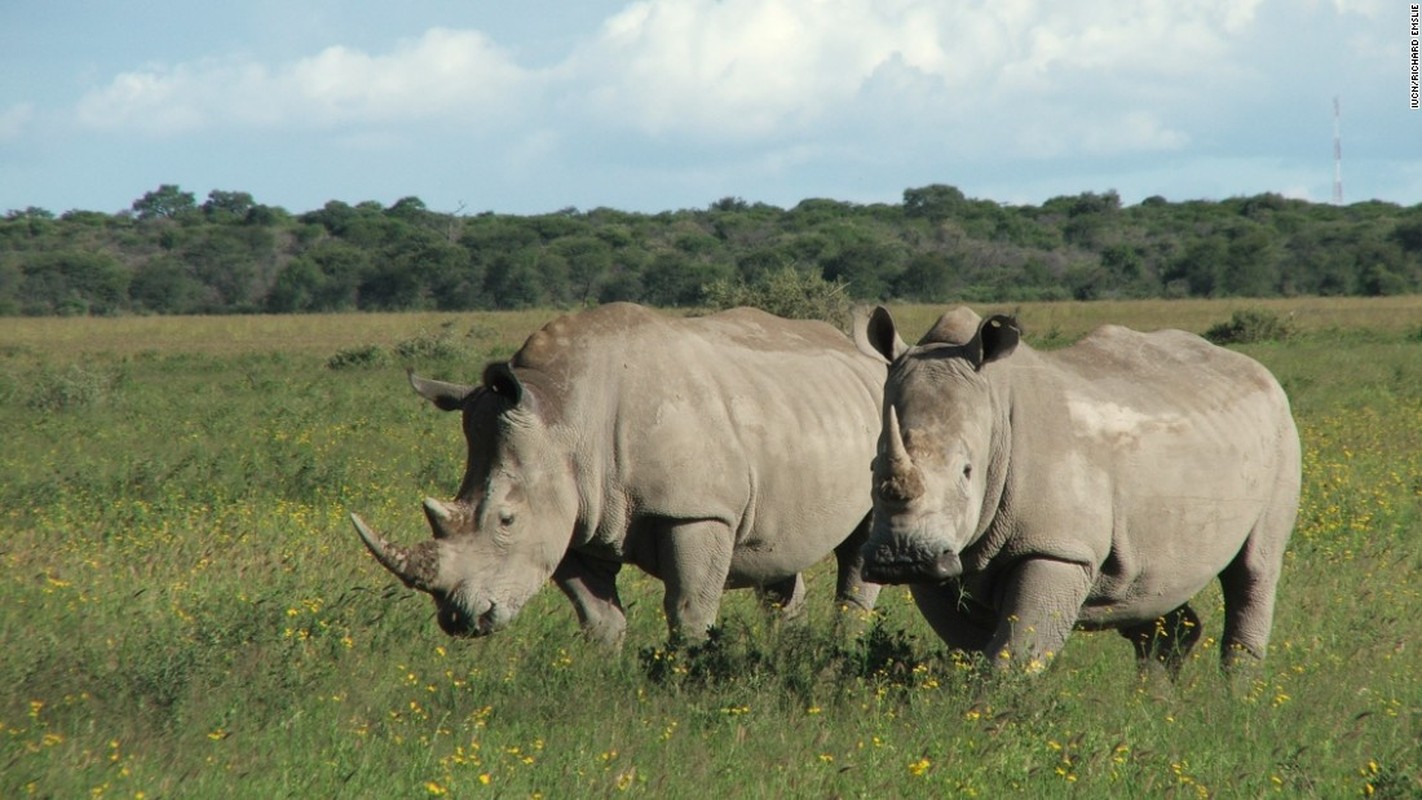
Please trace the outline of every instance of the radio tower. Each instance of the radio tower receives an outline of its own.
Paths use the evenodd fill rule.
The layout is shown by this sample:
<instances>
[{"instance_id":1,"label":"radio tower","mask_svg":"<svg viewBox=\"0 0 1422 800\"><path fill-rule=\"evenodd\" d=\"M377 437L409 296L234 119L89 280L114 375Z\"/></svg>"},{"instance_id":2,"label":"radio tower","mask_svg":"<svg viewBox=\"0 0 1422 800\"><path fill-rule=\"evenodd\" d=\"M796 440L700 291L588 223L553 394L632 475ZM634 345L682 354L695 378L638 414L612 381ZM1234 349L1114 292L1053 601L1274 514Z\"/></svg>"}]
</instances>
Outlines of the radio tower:
<instances>
[{"instance_id":1,"label":"radio tower","mask_svg":"<svg viewBox=\"0 0 1422 800\"><path fill-rule=\"evenodd\" d=\"M1336 95L1333 99L1334 143L1334 152L1335 170L1332 197L1333 204L1342 206L1343 202L1343 190L1341 166L1342 157L1341 144L1341 125L1340 121L1341 115L1339 99Z\"/></svg>"}]
</instances>

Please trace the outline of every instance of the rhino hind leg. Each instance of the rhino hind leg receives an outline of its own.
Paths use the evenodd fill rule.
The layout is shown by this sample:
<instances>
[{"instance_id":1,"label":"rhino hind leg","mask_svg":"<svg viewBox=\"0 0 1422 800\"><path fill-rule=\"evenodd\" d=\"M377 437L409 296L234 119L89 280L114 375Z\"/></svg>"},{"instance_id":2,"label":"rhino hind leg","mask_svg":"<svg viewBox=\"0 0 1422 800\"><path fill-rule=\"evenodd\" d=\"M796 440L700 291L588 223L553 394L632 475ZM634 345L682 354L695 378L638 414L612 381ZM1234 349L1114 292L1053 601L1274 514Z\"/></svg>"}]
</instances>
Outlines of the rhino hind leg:
<instances>
[{"instance_id":1,"label":"rhino hind leg","mask_svg":"<svg viewBox=\"0 0 1422 800\"><path fill-rule=\"evenodd\" d=\"M1252 536L1239 554L1219 576L1225 607L1225 616L1221 658L1226 669L1245 663L1259 662L1264 658L1271 632L1277 583L1282 567L1281 558L1259 552Z\"/></svg>"},{"instance_id":2,"label":"rhino hind leg","mask_svg":"<svg viewBox=\"0 0 1422 800\"><path fill-rule=\"evenodd\" d=\"M767 611L776 612L784 619L789 620L799 618L805 610L806 589L802 574L797 573L789 578L773 583L755 587L760 602Z\"/></svg>"},{"instance_id":3,"label":"rhino hind leg","mask_svg":"<svg viewBox=\"0 0 1422 800\"><path fill-rule=\"evenodd\" d=\"M1283 568L1284 552L1296 520L1299 491L1296 471L1281 470L1273 501L1256 523L1238 554L1219 576L1225 608L1221 658L1226 670L1241 663L1255 663L1264 658L1271 633L1277 587Z\"/></svg>"},{"instance_id":4,"label":"rhino hind leg","mask_svg":"<svg viewBox=\"0 0 1422 800\"><path fill-rule=\"evenodd\" d=\"M1172 679L1177 678L1181 667L1202 633L1199 619L1189 605L1185 604L1151 622L1120 628L1121 635L1130 640L1134 646L1138 663L1143 669L1158 664L1164 667Z\"/></svg>"},{"instance_id":5,"label":"rhino hind leg","mask_svg":"<svg viewBox=\"0 0 1422 800\"><path fill-rule=\"evenodd\" d=\"M867 514L852 533L834 549L837 565L836 606L845 609L856 608L866 612L874 610L881 587L877 584L866 582L862 577L864 562L862 547L867 540L871 518Z\"/></svg>"}]
</instances>

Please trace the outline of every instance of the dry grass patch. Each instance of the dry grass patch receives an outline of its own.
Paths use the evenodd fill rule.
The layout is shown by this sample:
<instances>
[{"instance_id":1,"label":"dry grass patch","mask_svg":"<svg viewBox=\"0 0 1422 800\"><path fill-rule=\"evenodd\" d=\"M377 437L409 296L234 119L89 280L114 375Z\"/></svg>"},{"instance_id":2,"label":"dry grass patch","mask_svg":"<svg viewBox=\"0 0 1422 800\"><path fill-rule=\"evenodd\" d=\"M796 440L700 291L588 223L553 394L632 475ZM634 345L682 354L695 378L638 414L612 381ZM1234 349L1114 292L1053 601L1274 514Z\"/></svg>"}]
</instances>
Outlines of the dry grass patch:
<instances>
[{"instance_id":1,"label":"dry grass patch","mask_svg":"<svg viewBox=\"0 0 1422 800\"><path fill-rule=\"evenodd\" d=\"M390 347L420 332L435 332L448 325L462 333L476 331L486 335L488 346L514 350L529 334L561 312L547 310L498 312L347 313L323 315L265 315L231 316L75 318L0 318L0 346L20 348L55 358L100 354L123 356L152 352L166 354L185 353L220 356L259 353L280 353L328 356L338 351L373 344Z\"/></svg>"},{"instance_id":2,"label":"dry grass patch","mask_svg":"<svg viewBox=\"0 0 1422 800\"><path fill-rule=\"evenodd\" d=\"M217 355L280 353L330 356L338 352L373 345L390 348L409 337L450 328L464 336L473 332L484 347L512 352L535 330L566 311L539 309L523 311L373 313L172 317L58 318L0 318L0 347L15 348L58 359L104 354L123 356L148 352ZM1016 313L1034 341L1071 341L1108 322L1145 331L1172 327L1201 333L1240 310L1262 309L1282 316L1299 334L1345 328L1385 332L1422 331L1422 295L1378 298L1316 298L1141 300L999 304L971 304L979 314ZM940 313L956 304L892 304L891 309L906 340L930 328Z\"/></svg>"},{"instance_id":3,"label":"dry grass patch","mask_svg":"<svg viewBox=\"0 0 1422 800\"><path fill-rule=\"evenodd\" d=\"M1339 329L1363 329L1386 333L1422 330L1422 295L1372 298L1290 298L1252 299L1248 298L1071 302L1040 302L1013 304L970 304L979 314L1004 313L1017 314L1030 339L1073 341L1099 325L1109 323L1144 331L1174 328L1200 333L1240 312L1257 309L1268 311L1288 320L1296 332L1307 333ZM927 305L891 305L895 320L907 341L928 330L941 312L957 304Z\"/></svg>"}]
</instances>

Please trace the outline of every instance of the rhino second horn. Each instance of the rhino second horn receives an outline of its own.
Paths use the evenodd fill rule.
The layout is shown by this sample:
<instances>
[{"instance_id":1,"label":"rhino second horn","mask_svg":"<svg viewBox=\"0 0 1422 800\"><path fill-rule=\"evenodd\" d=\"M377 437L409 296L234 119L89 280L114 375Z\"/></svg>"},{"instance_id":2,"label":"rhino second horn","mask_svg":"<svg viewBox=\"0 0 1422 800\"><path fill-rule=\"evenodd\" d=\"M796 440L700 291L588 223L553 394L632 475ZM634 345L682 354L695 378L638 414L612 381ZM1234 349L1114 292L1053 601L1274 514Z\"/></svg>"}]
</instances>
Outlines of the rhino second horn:
<instances>
[{"instance_id":1,"label":"rhino second horn","mask_svg":"<svg viewBox=\"0 0 1422 800\"><path fill-rule=\"evenodd\" d=\"M446 524L450 522L453 518L453 512L445 502L431 497L426 497L423 502L424 507L431 518Z\"/></svg>"},{"instance_id":2,"label":"rhino second horn","mask_svg":"<svg viewBox=\"0 0 1422 800\"><path fill-rule=\"evenodd\" d=\"M886 431L889 463L888 478L880 485L880 493L887 499L903 502L908 502L922 495L924 488L923 478L919 470L912 460L903 441L896 409L890 405L888 413L887 427Z\"/></svg>"},{"instance_id":3,"label":"rhino second horn","mask_svg":"<svg viewBox=\"0 0 1422 800\"><path fill-rule=\"evenodd\" d=\"M460 507L428 496L423 502L425 513L436 538L443 538L457 533L465 513Z\"/></svg>"},{"instance_id":4,"label":"rhino second horn","mask_svg":"<svg viewBox=\"0 0 1422 800\"><path fill-rule=\"evenodd\" d=\"M425 546L434 544L430 542L423 543L413 551L391 543L368 527L359 515L352 513L350 517L364 544L378 562L408 586L421 591L430 591L434 580L436 562L431 551Z\"/></svg>"}]
</instances>

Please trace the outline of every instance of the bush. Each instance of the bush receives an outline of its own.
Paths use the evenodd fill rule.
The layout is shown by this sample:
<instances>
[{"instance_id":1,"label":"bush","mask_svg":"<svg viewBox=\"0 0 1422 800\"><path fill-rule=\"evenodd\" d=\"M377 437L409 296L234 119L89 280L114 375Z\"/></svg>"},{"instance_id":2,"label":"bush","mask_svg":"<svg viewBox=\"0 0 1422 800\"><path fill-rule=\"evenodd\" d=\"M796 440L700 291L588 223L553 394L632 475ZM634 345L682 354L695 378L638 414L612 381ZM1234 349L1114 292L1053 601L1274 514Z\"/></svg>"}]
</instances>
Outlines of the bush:
<instances>
[{"instance_id":1,"label":"bush","mask_svg":"<svg viewBox=\"0 0 1422 800\"><path fill-rule=\"evenodd\" d=\"M738 636L727 637L723 627L713 627L708 630L706 641L687 644L676 640L663 647L645 647L639 650L638 659L648 679L655 684L720 685L742 681L756 676L773 665L767 652L744 631Z\"/></svg>"},{"instance_id":2,"label":"bush","mask_svg":"<svg viewBox=\"0 0 1422 800\"><path fill-rule=\"evenodd\" d=\"M445 322L437 332L421 332L396 344L394 348L395 355L402 360L407 361L418 359L447 359L463 354L463 347L454 340L453 322Z\"/></svg>"},{"instance_id":3,"label":"bush","mask_svg":"<svg viewBox=\"0 0 1422 800\"><path fill-rule=\"evenodd\" d=\"M940 656L923 654L914 637L901 628L890 630L882 617L876 617L872 627L849 639L841 632L829 633L804 626L765 629L734 618L726 620L731 629L721 626L709 628L706 640L690 643L676 639L665 645L640 648L637 660L647 679L655 685L675 687L758 687L808 702L831 681L843 687L867 681L885 688L911 688L934 667ZM970 662L959 658L954 665L962 667Z\"/></svg>"},{"instance_id":4,"label":"bush","mask_svg":"<svg viewBox=\"0 0 1422 800\"><path fill-rule=\"evenodd\" d=\"M848 331L852 303L846 292L846 284L829 280L788 266L776 271L767 273L752 281L720 279L703 287L707 305L719 310L742 306L752 306L785 318L823 320L843 330Z\"/></svg>"},{"instance_id":5,"label":"bush","mask_svg":"<svg viewBox=\"0 0 1422 800\"><path fill-rule=\"evenodd\" d=\"M1282 317L1276 313L1260 309L1247 309L1234 312L1229 322L1215 324L1203 334L1205 338L1216 344L1243 344L1268 341L1280 341L1291 337L1294 331L1291 317Z\"/></svg>"},{"instance_id":6,"label":"bush","mask_svg":"<svg viewBox=\"0 0 1422 800\"><path fill-rule=\"evenodd\" d=\"M328 369L337 370L355 368L369 368L383 366L388 360L385 351L377 345L367 345L358 347L341 350L329 358L326 363Z\"/></svg>"},{"instance_id":7,"label":"bush","mask_svg":"<svg viewBox=\"0 0 1422 800\"><path fill-rule=\"evenodd\" d=\"M102 402L119 382L120 376L115 371L72 364L66 369L57 371L46 370L38 376L30 389L27 405L34 410L51 412L90 406Z\"/></svg>"}]
</instances>

